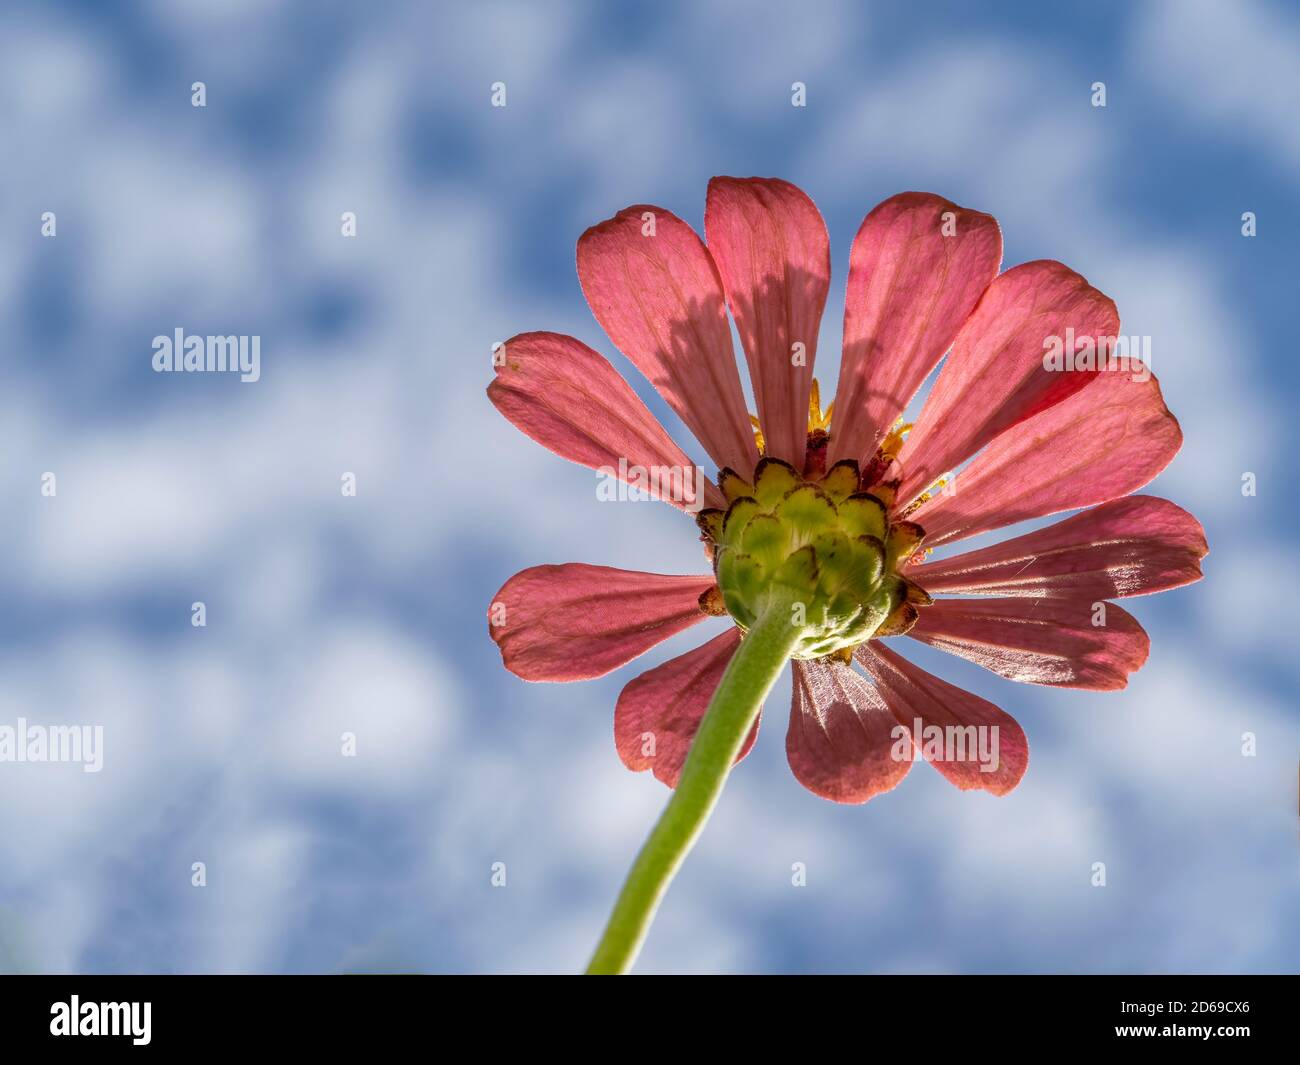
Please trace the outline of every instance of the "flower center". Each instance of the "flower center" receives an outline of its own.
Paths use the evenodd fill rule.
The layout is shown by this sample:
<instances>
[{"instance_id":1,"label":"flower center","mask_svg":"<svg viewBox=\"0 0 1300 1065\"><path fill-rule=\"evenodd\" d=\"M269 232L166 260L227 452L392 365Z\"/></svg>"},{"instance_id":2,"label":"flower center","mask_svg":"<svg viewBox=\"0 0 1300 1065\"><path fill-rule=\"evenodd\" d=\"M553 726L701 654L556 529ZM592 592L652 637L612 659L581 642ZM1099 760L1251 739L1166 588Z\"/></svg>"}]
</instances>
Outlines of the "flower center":
<instances>
[{"instance_id":1,"label":"flower center","mask_svg":"<svg viewBox=\"0 0 1300 1065\"><path fill-rule=\"evenodd\" d=\"M917 607L931 602L929 595L899 572L920 545L925 532L914 522L890 519L894 485L886 483L867 485L856 461L845 460L823 469L828 434L822 425L810 426L807 459L802 473L782 460L763 457L748 481L730 469L721 470L718 483L730 506L702 511L697 518L714 563L719 588L702 598L702 608L712 613L726 613L747 630L764 612L777 585L797 592L791 622L805 630L792 656L806 660L836 654L847 659L854 647L873 637L905 633L917 619Z\"/></svg>"}]
</instances>

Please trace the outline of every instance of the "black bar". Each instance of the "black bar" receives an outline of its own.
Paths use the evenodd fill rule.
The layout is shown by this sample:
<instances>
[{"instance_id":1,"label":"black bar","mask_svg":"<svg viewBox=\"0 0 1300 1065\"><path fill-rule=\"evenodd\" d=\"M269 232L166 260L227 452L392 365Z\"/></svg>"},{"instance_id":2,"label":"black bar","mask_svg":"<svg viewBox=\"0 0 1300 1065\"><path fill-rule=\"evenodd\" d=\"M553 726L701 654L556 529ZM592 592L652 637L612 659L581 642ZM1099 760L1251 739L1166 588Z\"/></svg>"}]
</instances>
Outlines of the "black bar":
<instances>
[{"instance_id":1,"label":"black bar","mask_svg":"<svg viewBox=\"0 0 1300 1065\"><path fill-rule=\"evenodd\" d=\"M449 1052L465 1038L489 1056L516 1043L533 1050L657 1047L665 1054L676 1041L696 1040L701 1024L717 1027L715 1004L735 1003L721 1011L731 1022L708 1039L734 1040L733 1050L750 1039L816 1054L829 1043L843 1044L865 1058L894 1040L931 1052L944 1047L980 1054L1157 1044L1156 1051L1204 1046L1218 1052L1294 1044L1296 977L1247 976L878 976L805 979L748 978L743 987L717 988L718 978L692 977L689 987L661 979L571 982L563 988L546 979L400 976L80 976L5 977L0 984L0 1027L7 1061L14 1049L36 1054L70 1047L92 1053L111 1043L132 1053L279 1049L372 1052L425 1046L428 1056ZM53 1034L69 1027L75 995L78 1034ZM116 1024L120 1034L81 1034Z\"/></svg>"}]
</instances>

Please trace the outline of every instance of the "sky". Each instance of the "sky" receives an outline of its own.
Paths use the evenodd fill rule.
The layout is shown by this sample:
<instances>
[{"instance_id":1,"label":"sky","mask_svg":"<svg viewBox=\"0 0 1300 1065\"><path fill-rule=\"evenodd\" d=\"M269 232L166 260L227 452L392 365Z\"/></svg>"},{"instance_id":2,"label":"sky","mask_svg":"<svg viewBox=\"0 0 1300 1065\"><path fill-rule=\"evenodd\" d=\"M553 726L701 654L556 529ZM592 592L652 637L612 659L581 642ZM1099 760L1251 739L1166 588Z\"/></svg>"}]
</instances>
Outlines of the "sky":
<instances>
[{"instance_id":1,"label":"sky","mask_svg":"<svg viewBox=\"0 0 1300 1065\"><path fill-rule=\"evenodd\" d=\"M958 792L925 765L866 806L835 806L803 790L784 762L788 678L769 697L762 732L665 902L637 968L644 972L1295 972L1300 954L1297 800L1297 521L1285 455L1297 453L1294 248L1300 211L1300 10L1273 0L1067 3L346 3L159 2L7 4L0 18L0 129L7 149L0 207L0 306L5 386L0 392L0 724L101 726L102 765L0 762L0 971L62 973L579 972L633 856L669 793L653 777L624 770L612 743L613 704L624 682L700 641L697 628L605 678L578 685L529 685L503 670L483 618L508 576L536 563L578 561L665 573L702 571L696 532L670 506L599 501L593 473L549 454L506 423L485 399L494 343L530 329L571 333L609 357L688 450L696 443L594 323L576 281L573 246L584 228L635 202L660 205L699 227L712 174L782 176L806 190L827 218L834 269L816 376L834 382L849 242L866 212L899 190L925 189L999 218L1007 264L1060 258L1117 301L1125 334L1151 336L1151 364L1186 437L1182 452L1151 487L1199 516L1211 545L1203 583L1125 605L1152 635L1151 659L1123 692L1100 694L1021 686L924 647L910 658L1014 713L1031 740L1029 773L1009 797ZM154 372L152 338L175 331L260 336L260 378Z\"/></svg>"}]
</instances>

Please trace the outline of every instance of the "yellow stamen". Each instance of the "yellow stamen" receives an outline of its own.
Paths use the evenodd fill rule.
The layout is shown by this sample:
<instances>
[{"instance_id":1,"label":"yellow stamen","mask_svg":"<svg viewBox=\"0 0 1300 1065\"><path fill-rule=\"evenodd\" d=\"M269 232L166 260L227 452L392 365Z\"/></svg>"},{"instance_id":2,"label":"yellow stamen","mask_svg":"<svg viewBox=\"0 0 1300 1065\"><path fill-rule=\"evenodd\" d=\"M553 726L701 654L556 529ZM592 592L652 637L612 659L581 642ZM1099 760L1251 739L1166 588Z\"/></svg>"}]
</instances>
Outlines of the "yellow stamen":
<instances>
[{"instance_id":1,"label":"yellow stamen","mask_svg":"<svg viewBox=\"0 0 1300 1065\"><path fill-rule=\"evenodd\" d=\"M820 390L818 380L813 377L809 398L808 431L810 433L820 430L829 431L834 405L833 400L823 411L820 405ZM750 419L754 432L755 441L760 455L765 454L765 442L759 418L751 414Z\"/></svg>"},{"instance_id":2,"label":"yellow stamen","mask_svg":"<svg viewBox=\"0 0 1300 1065\"><path fill-rule=\"evenodd\" d=\"M950 476L946 475L939 478L906 507L902 516L906 517L918 509L924 504L931 500L935 495L940 493L951 480Z\"/></svg>"},{"instance_id":3,"label":"yellow stamen","mask_svg":"<svg viewBox=\"0 0 1300 1065\"><path fill-rule=\"evenodd\" d=\"M827 406L824 412L820 405L820 390L817 378L812 379L809 401L808 431L828 430L833 412L834 402Z\"/></svg>"},{"instance_id":4,"label":"yellow stamen","mask_svg":"<svg viewBox=\"0 0 1300 1065\"><path fill-rule=\"evenodd\" d=\"M892 462L901 450L906 434L913 428L913 423L906 423L900 416L880 445L879 453L884 462Z\"/></svg>"}]
</instances>

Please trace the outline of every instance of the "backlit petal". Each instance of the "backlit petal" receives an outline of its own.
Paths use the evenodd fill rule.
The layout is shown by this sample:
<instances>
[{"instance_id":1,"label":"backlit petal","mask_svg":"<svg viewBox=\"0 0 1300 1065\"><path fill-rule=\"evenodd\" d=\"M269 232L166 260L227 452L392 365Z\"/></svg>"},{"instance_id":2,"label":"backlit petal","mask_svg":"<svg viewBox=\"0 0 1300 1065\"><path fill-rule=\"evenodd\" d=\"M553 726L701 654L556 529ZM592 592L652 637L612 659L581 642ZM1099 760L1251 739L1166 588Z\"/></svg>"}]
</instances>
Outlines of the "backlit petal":
<instances>
[{"instance_id":1,"label":"backlit petal","mask_svg":"<svg viewBox=\"0 0 1300 1065\"><path fill-rule=\"evenodd\" d=\"M963 790L980 789L1002 796L1018 784L1028 765L1028 743L1022 729L1012 717L986 700L943 681L882 646L878 640L859 645L854 658L868 671L897 721L912 730L920 751L944 777ZM934 742L934 751L926 750Z\"/></svg>"},{"instance_id":2,"label":"backlit petal","mask_svg":"<svg viewBox=\"0 0 1300 1065\"><path fill-rule=\"evenodd\" d=\"M807 436L808 404L819 330L826 300L830 274L829 240L824 222L812 201L794 185L777 179L715 177L709 184L705 220L707 246L719 269L733 317L745 351L767 453L802 470Z\"/></svg>"},{"instance_id":3,"label":"backlit petal","mask_svg":"<svg viewBox=\"0 0 1300 1065\"><path fill-rule=\"evenodd\" d=\"M907 575L931 593L1074 598L1096 601L1117 597L1149 594L1192 583L1201 577L1200 561L1209 551L1201 525L1191 514L1167 500L1150 496L1130 496L1097 506L1058 523L988 547L908 568Z\"/></svg>"},{"instance_id":4,"label":"backlit petal","mask_svg":"<svg viewBox=\"0 0 1300 1065\"><path fill-rule=\"evenodd\" d=\"M871 211L861 225L852 247L844 315L844 340L829 460L870 460L882 438L945 353L999 269L1002 252L1001 235L995 219L929 193L909 192L890 197Z\"/></svg>"},{"instance_id":5,"label":"backlit petal","mask_svg":"<svg viewBox=\"0 0 1300 1065\"><path fill-rule=\"evenodd\" d=\"M861 803L896 786L912 767L911 744L906 729L901 729L878 691L849 665L828 659L792 662L794 676L791 715L786 742L788 760L795 777L814 794L839 803Z\"/></svg>"},{"instance_id":6,"label":"backlit petal","mask_svg":"<svg viewBox=\"0 0 1300 1065\"><path fill-rule=\"evenodd\" d=\"M715 584L711 576L671 576L576 563L537 566L517 573L499 590L488 610L489 632L500 649L505 667L524 679L538 681L573 681L598 677L626 663L667 638L705 618L698 597Z\"/></svg>"},{"instance_id":7,"label":"backlit petal","mask_svg":"<svg viewBox=\"0 0 1300 1065\"><path fill-rule=\"evenodd\" d=\"M615 709L615 735L618 752L626 767L635 771L653 770L655 777L670 787L675 787L690 747L713 694L740 641L740 631L734 627L701 646L649 670L627 684L620 695ZM736 760L744 759L757 738L759 724L757 718Z\"/></svg>"},{"instance_id":8,"label":"backlit petal","mask_svg":"<svg viewBox=\"0 0 1300 1065\"><path fill-rule=\"evenodd\" d=\"M941 599L919 611L919 619L908 635L932 646L970 660L1010 680L1070 688L1113 690L1126 687L1128 675L1140 668L1147 658L1150 640L1138 621L1116 604L1083 600L1003 598L995 599Z\"/></svg>"},{"instance_id":9,"label":"backlit petal","mask_svg":"<svg viewBox=\"0 0 1300 1065\"><path fill-rule=\"evenodd\" d=\"M494 406L521 431L556 454L590 468L609 471L623 481L636 483L635 471L659 471L657 496L683 509L726 506L723 497L671 439L666 431L607 360L575 338L555 333L535 332L522 334L506 342L496 365L496 376L486 392Z\"/></svg>"},{"instance_id":10,"label":"backlit petal","mask_svg":"<svg viewBox=\"0 0 1300 1065\"><path fill-rule=\"evenodd\" d=\"M1183 443L1179 425L1164 403L1157 380L1147 371L1144 380L1129 370L1109 370L1097 374L1080 391L999 436L953 479L949 486L909 516L926 530L926 545L931 547L1026 520L1101 503L1124 496L1148 483L1171 461Z\"/></svg>"},{"instance_id":11,"label":"backlit petal","mask_svg":"<svg viewBox=\"0 0 1300 1065\"><path fill-rule=\"evenodd\" d=\"M642 371L719 466L747 472L756 464L757 454L735 360L721 281L715 264L699 238L685 222L662 208L638 204L587 230L578 241L577 262L581 284L591 310L614 344Z\"/></svg>"},{"instance_id":12,"label":"backlit petal","mask_svg":"<svg viewBox=\"0 0 1300 1065\"><path fill-rule=\"evenodd\" d=\"M952 349L899 456L894 473L902 479L897 498L901 504L911 501L942 474L952 470L1004 431L1067 398L1088 383L1096 369L1055 369L1044 362L1058 344L1073 336L1070 355L1119 332L1119 319L1113 302L1074 271L1055 261L1037 261L1014 267L995 278L952 344Z\"/></svg>"}]
</instances>

